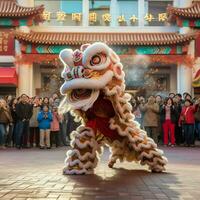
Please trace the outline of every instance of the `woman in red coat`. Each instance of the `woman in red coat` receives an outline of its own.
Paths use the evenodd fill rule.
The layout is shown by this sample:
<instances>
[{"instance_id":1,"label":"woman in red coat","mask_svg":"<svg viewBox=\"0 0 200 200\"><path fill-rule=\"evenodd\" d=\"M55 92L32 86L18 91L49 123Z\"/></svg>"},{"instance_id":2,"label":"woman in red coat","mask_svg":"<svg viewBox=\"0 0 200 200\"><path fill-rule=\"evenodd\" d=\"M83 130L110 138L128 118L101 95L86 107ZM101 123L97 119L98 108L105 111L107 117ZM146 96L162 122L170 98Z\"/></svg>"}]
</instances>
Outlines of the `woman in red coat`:
<instances>
[{"instance_id":1,"label":"woman in red coat","mask_svg":"<svg viewBox=\"0 0 200 200\"><path fill-rule=\"evenodd\" d=\"M190 99L186 99L180 115L179 122L179 126L182 126L184 136L185 144L188 146L194 146L194 123L195 125L194 113L196 112L195 107Z\"/></svg>"},{"instance_id":2,"label":"woman in red coat","mask_svg":"<svg viewBox=\"0 0 200 200\"><path fill-rule=\"evenodd\" d=\"M170 139L171 146L173 147L175 144L175 124L176 124L178 119L177 114L178 116L177 111L174 105L173 99L169 97L165 100L165 101L164 105L161 108L160 113L160 117L163 129L164 137L164 145L168 145L168 139Z\"/></svg>"}]
</instances>

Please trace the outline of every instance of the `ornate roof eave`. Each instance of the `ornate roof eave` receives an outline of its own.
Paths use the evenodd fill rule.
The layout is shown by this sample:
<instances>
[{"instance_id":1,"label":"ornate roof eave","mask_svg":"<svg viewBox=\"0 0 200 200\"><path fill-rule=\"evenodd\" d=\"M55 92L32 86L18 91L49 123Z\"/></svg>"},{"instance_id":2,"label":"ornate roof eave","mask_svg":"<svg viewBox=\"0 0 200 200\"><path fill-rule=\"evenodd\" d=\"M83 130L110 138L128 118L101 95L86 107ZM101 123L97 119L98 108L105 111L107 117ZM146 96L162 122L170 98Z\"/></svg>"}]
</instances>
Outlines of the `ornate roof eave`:
<instances>
[{"instance_id":1,"label":"ornate roof eave","mask_svg":"<svg viewBox=\"0 0 200 200\"><path fill-rule=\"evenodd\" d=\"M185 34L173 33L144 33L122 32L103 32L99 33L95 32L91 33L92 32L35 32L31 31L30 33L26 33L19 31L15 31L15 38L23 43L32 44L55 45L81 45L85 43L92 43L97 41L101 41L106 43L109 45L127 45L142 46L149 45L147 46L177 45L186 44L195 39L196 33Z\"/></svg>"},{"instance_id":2,"label":"ornate roof eave","mask_svg":"<svg viewBox=\"0 0 200 200\"><path fill-rule=\"evenodd\" d=\"M194 18L196 19L200 19L200 1L193 1L191 5L191 6L184 8L174 7L170 5L167 8L167 12L169 19L169 21L173 21L175 17L185 18L194 19Z\"/></svg>"},{"instance_id":3,"label":"ornate roof eave","mask_svg":"<svg viewBox=\"0 0 200 200\"><path fill-rule=\"evenodd\" d=\"M17 0L1 0L0 3L0 18L26 18L34 16L36 18L40 18L40 21L42 21L42 20L41 16L44 10L44 5L42 5L34 7L25 7L20 5L15 1Z\"/></svg>"}]
</instances>

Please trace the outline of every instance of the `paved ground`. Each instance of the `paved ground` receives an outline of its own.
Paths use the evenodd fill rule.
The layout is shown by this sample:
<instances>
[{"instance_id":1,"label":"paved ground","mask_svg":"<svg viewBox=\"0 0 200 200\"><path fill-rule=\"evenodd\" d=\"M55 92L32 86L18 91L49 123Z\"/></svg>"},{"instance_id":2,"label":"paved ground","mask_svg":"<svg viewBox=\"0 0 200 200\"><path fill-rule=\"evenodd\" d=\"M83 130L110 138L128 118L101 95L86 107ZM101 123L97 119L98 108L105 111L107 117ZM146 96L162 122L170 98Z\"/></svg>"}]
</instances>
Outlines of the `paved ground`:
<instances>
[{"instance_id":1,"label":"paved ground","mask_svg":"<svg viewBox=\"0 0 200 200\"><path fill-rule=\"evenodd\" d=\"M117 169L108 169L106 161L109 154L108 150L106 149L99 164L95 175L79 176L62 176L63 161L65 156L65 148L47 150L33 149L23 150L19 151L14 149L0 150L0 200L57 200L127 200L158 199L163 200L167 199L176 200L180 199L189 200L200 199L200 148L185 148L166 148L164 149L169 162L167 169L167 173L157 174L153 174L147 171L145 167L141 167L137 164L123 163L116 164Z\"/></svg>"}]
</instances>

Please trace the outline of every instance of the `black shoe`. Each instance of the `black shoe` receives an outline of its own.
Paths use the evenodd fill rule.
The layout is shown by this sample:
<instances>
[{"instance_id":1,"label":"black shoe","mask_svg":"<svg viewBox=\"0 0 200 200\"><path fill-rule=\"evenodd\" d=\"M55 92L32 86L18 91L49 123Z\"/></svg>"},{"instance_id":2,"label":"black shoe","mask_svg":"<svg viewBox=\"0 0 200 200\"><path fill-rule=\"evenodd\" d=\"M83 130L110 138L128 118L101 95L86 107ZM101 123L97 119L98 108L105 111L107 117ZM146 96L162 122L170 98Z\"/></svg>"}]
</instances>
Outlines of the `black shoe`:
<instances>
[{"instance_id":1,"label":"black shoe","mask_svg":"<svg viewBox=\"0 0 200 200\"><path fill-rule=\"evenodd\" d=\"M51 149L51 147L47 147L47 149Z\"/></svg>"},{"instance_id":2,"label":"black shoe","mask_svg":"<svg viewBox=\"0 0 200 200\"><path fill-rule=\"evenodd\" d=\"M40 147L40 149L44 149L44 147Z\"/></svg>"}]
</instances>

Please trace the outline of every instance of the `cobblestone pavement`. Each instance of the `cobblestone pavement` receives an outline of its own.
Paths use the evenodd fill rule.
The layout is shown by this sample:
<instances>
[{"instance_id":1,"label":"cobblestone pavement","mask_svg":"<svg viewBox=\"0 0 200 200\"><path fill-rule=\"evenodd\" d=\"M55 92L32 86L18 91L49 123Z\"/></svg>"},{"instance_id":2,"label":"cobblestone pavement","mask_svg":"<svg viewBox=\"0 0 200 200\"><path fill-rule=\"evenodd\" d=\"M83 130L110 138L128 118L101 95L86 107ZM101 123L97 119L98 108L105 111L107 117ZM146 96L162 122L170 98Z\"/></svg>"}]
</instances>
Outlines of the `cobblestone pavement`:
<instances>
[{"instance_id":1,"label":"cobblestone pavement","mask_svg":"<svg viewBox=\"0 0 200 200\"><path fill-rule=\"evenodd\" d=\"M166 173L157 174L148 172L146 167L142 167L137 164L129 163L118 163L115 169L109 169L106 162L109 155L109 150L105 149L102 159L97 168L95 175L80 176L66 176L62 175L63 160L64 160L66 148L46 150L34 149L18 150L12 149L0 150L0 200L88 200L147 200L154 199L167 200L165 199L176 200L180 199L189 200L200 199L200 148L181 148L165 148L164 151L169 160Z\"/></svg>"}]
</instances>

